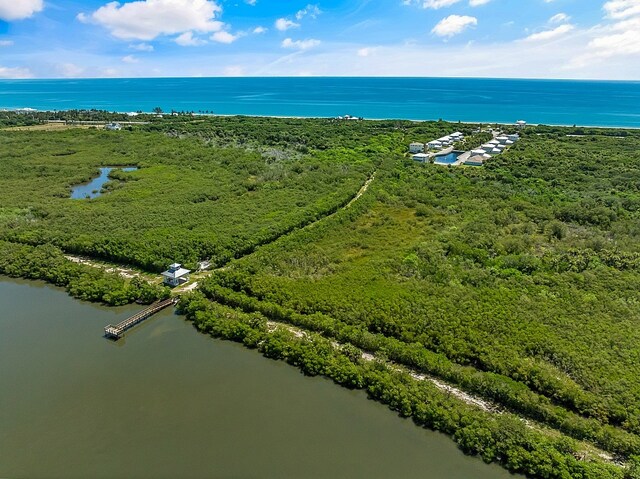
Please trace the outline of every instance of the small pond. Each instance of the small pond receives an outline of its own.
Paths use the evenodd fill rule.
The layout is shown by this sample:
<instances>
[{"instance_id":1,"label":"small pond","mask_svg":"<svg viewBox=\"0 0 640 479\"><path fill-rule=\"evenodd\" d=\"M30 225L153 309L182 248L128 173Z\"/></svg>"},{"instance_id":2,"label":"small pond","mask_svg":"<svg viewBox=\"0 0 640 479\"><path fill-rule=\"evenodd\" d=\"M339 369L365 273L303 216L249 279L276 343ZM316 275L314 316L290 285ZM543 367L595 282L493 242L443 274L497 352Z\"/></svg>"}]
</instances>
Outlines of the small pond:
<instances>
[{"instance_id":1,"label":"small pond","mask_svg":"<svg viewBox=\"0 0 640 479\"><path fill-rule=\"evenodd\" d=\"M434 160L434 164L445 165L451 165L455 163L460 155L463 153L461 152L455 151L444 155L436 156Z\"/></svg>"},{"instance_id":2,"label":"small pond","mask_svg":"<svg viewBox=\"0 0 640 479\"><path fill-rule=\"evenodd\" d=\"M102 189L105 183L109 182L109 174L115 169L119 169L125 172L137 171L138 167L125 167L121 168L115 167L101 167L99 176L88 183L86 183L73 187L71 195L71 199L90 199L98 197L102 195Z\"/></svg>"}]
</instances>

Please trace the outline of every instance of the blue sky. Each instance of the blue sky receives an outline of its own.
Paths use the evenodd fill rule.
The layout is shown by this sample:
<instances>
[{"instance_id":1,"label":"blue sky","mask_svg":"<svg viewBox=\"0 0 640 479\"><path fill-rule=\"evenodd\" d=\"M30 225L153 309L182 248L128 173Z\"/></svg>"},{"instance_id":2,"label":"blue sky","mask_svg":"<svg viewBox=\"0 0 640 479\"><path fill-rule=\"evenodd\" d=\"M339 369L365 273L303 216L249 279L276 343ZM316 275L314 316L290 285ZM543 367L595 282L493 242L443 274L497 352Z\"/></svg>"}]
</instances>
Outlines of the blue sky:
<instances>
[{"instance_id":1,"label":"blue sky","mask_svg":"<svg viewBox=\"0 0 640 479\"><path fill-rule=\"evenodd\" d=\"M616 79L640 80L640 0L321 0L314 4L307 1L255 0L122 0L118 3L101 0L0 0L0 78L199 76L284 76L310 75L327 76L441 76Z\"/></svg>"}]
</instances>

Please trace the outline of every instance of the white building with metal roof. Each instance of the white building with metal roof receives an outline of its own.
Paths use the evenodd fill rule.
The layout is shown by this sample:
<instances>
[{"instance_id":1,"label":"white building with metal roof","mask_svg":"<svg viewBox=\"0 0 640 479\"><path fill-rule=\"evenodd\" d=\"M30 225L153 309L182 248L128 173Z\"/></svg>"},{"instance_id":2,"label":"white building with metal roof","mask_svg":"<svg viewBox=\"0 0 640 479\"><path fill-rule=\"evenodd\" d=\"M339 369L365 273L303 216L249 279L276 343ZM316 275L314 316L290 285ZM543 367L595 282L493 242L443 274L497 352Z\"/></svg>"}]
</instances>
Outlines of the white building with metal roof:
<instances>
[{"instance_id":1,"label":"white building with metal roof","mask_svg":"<svg viewBox=\"0 0 640 479\"><path fill-rule=\"evenodd\" d=\"M178 286L187 282L189 278L190 270L183 268L181 264L175 263L170 265L168 270L162 273L164 285L165 284L173 287Z\"/></svg>"}]
</instances>

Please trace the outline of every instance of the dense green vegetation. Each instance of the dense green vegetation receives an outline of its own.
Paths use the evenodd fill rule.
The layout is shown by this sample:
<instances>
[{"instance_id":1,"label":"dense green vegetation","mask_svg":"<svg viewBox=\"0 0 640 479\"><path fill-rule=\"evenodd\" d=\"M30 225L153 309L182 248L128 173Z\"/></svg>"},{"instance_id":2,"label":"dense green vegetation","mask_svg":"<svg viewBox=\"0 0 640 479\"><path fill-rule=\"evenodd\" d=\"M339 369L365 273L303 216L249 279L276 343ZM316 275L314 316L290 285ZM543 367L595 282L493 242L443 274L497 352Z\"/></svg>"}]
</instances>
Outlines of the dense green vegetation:
<instances>
[{"instance_id":1,"label":"dense green vegetation","mask_svg":"<svg viewBox=\"0 0 640 479\"><path fill-rule=\"evenodd\" d=\"M67 259L61 250L51 245L32 246L0 241L0 273L9 276L43 280L65 288L73 296L82 300L105 303L114 306L127 304L135 301L146 304L169 297L169 289L149 282L139 277L135 277L129 280L114 272L109 273L98 268L73 262Z\"/></svg>"},{"instance_id":2,"label":"dense green vegetation","mask_svg":"<svg viewBox=\"0 0 640 479\"><path fill-rule=\"evenodd\" d=\"M278 159L254 151L215 148L196 138L174 139L158 133L70 130L61 132L4 132L0 138L0 214L5 226L0 233L1 239L28 244L54 244L68 252L85 254L121 263L135 264L150 271L159 271L175 260L193 267L199 259L211 259L214 264L221 264L283 234L331 213L351 199L375 166L375 139L371 154L363 155L360 151L343 149L309 154L303 160L299 157ZM70 187L96 177L98 166L121 166L138 165L138 172L116 172L117 180L106 184L109 193L92 200L69 201Z\"/></svg>"},{"instance_id":3,"label":"dense green vegetation","mask_svg":"<svg viewBox=\"0 0 640 479\"><path fill-rule=\"evenodd\" d=\"M528 427L516 417L509 414L493 414L483 412L438 389L427 381L415 381L409 375L389 368L382 359L371 362L362 359L360 350L351 346L336 348L331 342L316 334L300 337L285 329L269 330L266 317L260 314L248 314L211 303L198 293L182 298L179 307L200 330L216 337L240 342L251 348L258 348L266 358L285 360L308 375L324 375L341 385L351 388L365 389L370 397L384 403L404 417L411 417L416 424L450 434L464 452L478 455L487 462L500 462L511 471L551 479L559 478L606 479L634 477L617 467L596 461L581 461L575 458L582 453L577 442L560 437L553 438Z\"/></svg>"},{"instance_id":4,"label":"dense green vegetation","mask_svg":"<svg viewBox=\"0 0 640 479\"><path fill-rule=\"evenodd\" d=\"M0 110L0 127L15 127L39 125L43 124L48 121L79 122L101 122L120 121L127 122L134 121L139 122L158 121L156 115L143 114L132 117L123 113L108 112L100 110L77 110L47 111L25 110L17 112L9 110Z\"/></svg>"},{"instance_id":5,"label":"dense green vegetation","mask_svg":"<svg viewBox=\"0 0 640 479\"><path fill-rule=\"evenodd\" d=\"M182 308L201 330L260 349L268 357L287 360L309 374L323 374L348 387L359 388L422 425L452 434L462 449L531 476L546 478L635 477L640 445L640 132L554 127L527 127L520 142L479 169L417 164L404 156L411 141L427 141L460 129L475 146L485 140L475 126L438 122L302 120L236 117L210 118L176 115L118 132L79 130L44 132L0 131L0 273L44 279L66 286L73 295L114 304L163 294L142 283L134 283L65 261L62 252L83 254L156 272L177 260L191 267L204 258L223 268L200 281L200 292L182 301ZM361 350L440 379L495 404L503 414L483 412L379 362L360 361ZM139 166L138 172L114 172L104 195L92 200L69 200L70 187L93 177L100 166ZM583 440L631 464L627 469L577 458ZM292 325L310 332L311 342L281 330L271 335L266 320ZM374 171L376 176L358 202L349 203ZM527 429L516 415L540 426Z\"/></svg>"},{"instance_id":6,"label":"dense green vegetation","mask_svg":"<svg viewBox=\"0 0 640 479\"><path fill-rule=\"evenodd\" d=\"M329 220L320 227L294 234L215 274L202 289L211 298L248 311L259 311L276 320L296 324L371 351L383 351L391 359L433 374L579 439L587 439L609 451L626 456L640 453L638 404L640 389L637 373L639 280L638 219L639 138L635 133L617 139L610 135L568 136L531 129L520 144L482 169L429 168L398 160L383 163L368 196L354 209Z\"/></svg>"}]
</instances>

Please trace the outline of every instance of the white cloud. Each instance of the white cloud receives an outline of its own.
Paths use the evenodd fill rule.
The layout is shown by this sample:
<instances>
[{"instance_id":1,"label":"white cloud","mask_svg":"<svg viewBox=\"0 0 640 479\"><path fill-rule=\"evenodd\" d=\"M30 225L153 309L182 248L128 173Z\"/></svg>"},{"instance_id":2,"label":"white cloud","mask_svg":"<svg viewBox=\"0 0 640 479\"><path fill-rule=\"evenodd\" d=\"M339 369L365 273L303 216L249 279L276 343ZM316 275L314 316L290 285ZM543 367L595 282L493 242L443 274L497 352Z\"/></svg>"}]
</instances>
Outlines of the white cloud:
<instances>
[{"instance_id":1,"label":"white cloud","mask_svg":"<svg viewBox=\"0 0 640 479\"><path fill-rule=\"evenodd\" d=\"M624 19L636 15L640 15L640 0L610 0L605 3L603 7L608 17L612 19Z\"/></svg>"},{"instance_id":2,"label":"white cloud","mask_svg":"<svg viewBox=\"0 0 640 479\"><path fill-rule=\"evenodd\" d=\"M365 44L327 44L326 48L309 49L302 55L287 55L280 57L268 57L260 53L241 57L242 64L251 66L250 75L261 76L296 76L303 70L319 76L433 76L433 65L438 65L438 75L446 77L556 78L637 80L640 76L640 62L629 61L626 57L610 57L597 62L590 62L583 66L569 68L570 60L581 53L594 34L591 30L577 30L573 32L555 40L552 49L547 42L502 41L492 43L478 42L474 44L453 42L445 43L436 48L432 45L420 43L401 43L385 45L375 45L376 51L366 56L357 56L357 50L373 46Z\"/></svg>"},{"instance_id":3,"label":"white cloud","mask_svg":"<svg viewBox=\"0 0 640 479\"><path fill-rule=\"evenodd\" d=\"M86 70L82 67L72 63L65 63L63 64L59 64L56 69L62 76L70 78L74 78L82 75Z\"/></svg>"},{"instance_id":4,"label":"white cloud","mask_svg":"<svg viewBox=\"0 0 640 479\"><path fill-rule=\"evenodd\" d=\"M255 6L257 2L257 0L245 0L245 3L252 6Z\"/></svg>"},{"instance_id":5,"label":"white cloud","mask_svg":"<svg viewBox=\"0 0 640 479\"><path fill-rule=\"evenodd\" d=\"M457 3L462 0L425 0L417 2L422 4L421 7L425 9L438 9L451 6Z\"/></svg>"},{"instance_id":6,"label":"white cloud","mask_svg":"<svg viewBox=\"0 0 640 479\"><path fill-rule=\"evenodd\" d=\"M79 14L77 18L84 22L94 22L107 28L116 38L125 39L152 40L161 35L172 35L190 31L205 32L213 32L221 30L225 24L215 19L222 9L215 1L209 0L138 0L132 2L121 4L116 1L108 3L89 15Z\"/></svg>"},{"instance_id":7,"label":"white cloud","mask_svg":"<svg viewBox=\"0 0 640 479\"><path fill-rule=\"evenodd\" d=\"M565 24L557 27L553 29L543 31L532 34L527 37L523 39L523 41L530 42L547 41L555 39L564 35L572 31L575 27L570 24Z\"/></svg>"},{"instance_id":8,"label":"white cloud","mask_svg":"<svg viewBox=\"0 0 640 479\"><path fill-rule=\"evenodd\" d=\"M32 78L33 74L31 72L28 68L18 67L6 67L0 66L0 78L9 79L17 79Z\"/></svg>"},{"instance_id":9,"label":"white cloud","mask_svg":"<svg viewBox=\"0 0 640 479\"><path fill-rule=\"evenodd\" d=\"M139 61L139 59L132 55L127 55L121 59L122 62L130 64L138 63Z\"/></svg>"},{"instance_id":10,"label":"white cloud","mask_svg":"<svg viewBox=\"0 0 640 479\"><path fill-rule=\"evenodd\" d=\"M298 21L302 20L305 16L309 15L311 18L315 18L322 13L318 6L309 4L305 8L298 11L295 16Z\"/></svg>"},{"instance_id":11,"label":"white cloud","mask_svg":"<svg viewBox=\"0 0 640 479\"><path fill-rule=\"evenodd\" d=\"M149 52L153 52L155 48L151 45L146 43L140 43L138 44L131 44L130 43L129 48L137 51Z\"/></svg>"},{"instance_id":12,"label":"white cloud","mask_svg":"<svg viewBox=\"0 0 640 479\"><path fill-rule=\"evenodd\" d=\"M33 15L43 10L44 6L43 0L0 0L0 20L9 21L19 20L31 17Z\"/></svg>"},{"instance_id":13,"label":"white cloud","mask_svg":"<svg viewBox=\"0 0 640 479\"><path fill-rule=\"evenodd\" d=\"M367 57L371 55L375 52L377 48L375 47L364 47L357 50L357 55L361 57Z\"/></svg>"},{"instance_id":14,"label":"white cloud","mask_svg":"<svg viewBox=\"0 0 640 479\"><path fill-rule=\"evenodd\" d=\"M569 21L571 17L564 13L558 13L550 18L549 21L551 23L563 23Z\"/></svg>"},{"instance_id":15,"label":"white cloud","mask_svg":"<svg viewBox=\"0 0 640 479\"><path fill-rule=\"evenodd\" d=\"M597 57L608 57L624 55L635 55L640 54L640 30L636 29L630 29L619 33L598 37L590 41L588 45L590 49L594 50L593 54Z\"/></svg>"},{"instance_id":16,"label":"white cloud","mask_svg":"<svg viewBox=\"0 0 640 479\"><path fill-rule=\"evenodd\" d=\"M612 24L606 27L599 29L597 35L589 41L586 52L579 56L574 60L573 65L582 66L588 63L597 63L607 58L636 56L640 56L640 14L638 16ZM634 63L640 63L639 59Z\"/></svg>"},{"instance_id":17,"label":"white cloud","mask_svg":"<svg viewBox=\"0 0 640 479\"><path fill-rule=\"evenodd\" d=\"M0 40L0 47L6 47L14 45L14 42L10 40Z\"/></svg>"},{"instance_id":18,"label":"white cloud","mask_svg":"<svg viewBox=\"0 0 640 479\"><path fill-rule=\"evenodd\" d=\"M307 50L314 47L318 46L321 42L319 40L313 39L299 40L295 41L290 38L286 38L281 45L284 48L303 50Z\"/></svg>"},{"instance_id":19,"label":"white cloud","mask_svg":"<svg viewBox=\"0 0 640 479\"><path fill-rule=\"evenodd\" d=\"M260 34L265 33L269 30L266 28L261 26L257 26L259 27L254 28L252 32L255 34Z\"/></svg>"},{"instance_id":20,"label":"white cloud","mask_svg":"<svg viewBox=\"0 0 640 479\"><path fill-rule=\"evenodd\" d=\"M296 28L300 26L300 24L294 22L288 19L284 18L280 18L276 20L275 24L275 28L280 31L285 31L291 28Z\"/></svg>"},{"instance_id":21,"label":"white cloud","mask_svg":"<svg viewBox=\"0 0 640 479\"><path fill-rule=\"evenodd\" d=\"M241 34L234 35L226 31L220 31L214 33L210 38L210 39L219 43L229 44L232 43L242 36Z\"/></svg>"},{"instance_id":22,"label":"white cloud","mask_svg":"<svg viewBox=\"0 0 640 479\"><path fill-rule=\"evenodd\" d=\"M442 37L450 37L459 34L468 28L477 25L477 18L469 16L451 15L445 18L444 18L432 29L432 33Z\"/></svg>"},{"instance_id":23,"label":"white cloud","mask_svg":"<svg viewBox=\"0 0 640 479\"><path fill-rule=\"evenodd\" d=\"M193 32L189 31L183 33L174 39L175 43L181 46L198 46L203 45L207 42L201 39L200 39L193 36Z\"/></svg>"},{"instance_id":24,"label":"white cloud","mask_svg":"<svg viewBox=\"0 0 640 479\"><path fill-rule=\"evenodd\" d=\"M452 6L458 3L463 0L403 0L403 5L415 5L421 8L426 9L439 9ZM477 6L485 4L491 0L470 0L470 6Z\"/></svg>"},{"instance_id":25,"label":"white cloud","mask_svg":"<svg viewBox=\"0 0 640 479\"><path fill-rule=\"evenodd\" d=\"M470 6L475 7L484 5L489 3L492 0L470 0L469 3Z\"/></svg>"},{"instance_id":26,"label":"white cloud","mask_svg":"<svg viewBox=\"0 0 640 479\"><path fill-rule=\"evenodd\" d=\"M306 7L300 10L294 15L297 22L285 17L278 18L274 24L275 28L280 31L286 31L292 28L298 28L301 26L298 22L307 16L310 16L311 18L315 18L322 13L322 12L317 5L308 4Z\"/></svg>"},{"instance_id":27,"label":"white cloud","mask_svg":"<svg viewBox=\"0 0 640 479\"><path fill-rule=\"evenodd\" d=\"M582 53L575 56L569 64L569 68L583 68L590 66L605 69L601 64L608 61L617 61L632 71L632 65L640 65L640 0L612 0L605 3L603 7L605 14L605 20L613 20L612 23L604 24L591 29L591 38Z\"/></svg>"}]
</instances>

